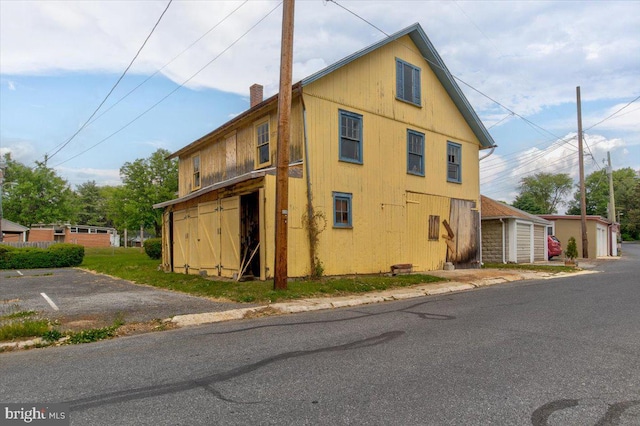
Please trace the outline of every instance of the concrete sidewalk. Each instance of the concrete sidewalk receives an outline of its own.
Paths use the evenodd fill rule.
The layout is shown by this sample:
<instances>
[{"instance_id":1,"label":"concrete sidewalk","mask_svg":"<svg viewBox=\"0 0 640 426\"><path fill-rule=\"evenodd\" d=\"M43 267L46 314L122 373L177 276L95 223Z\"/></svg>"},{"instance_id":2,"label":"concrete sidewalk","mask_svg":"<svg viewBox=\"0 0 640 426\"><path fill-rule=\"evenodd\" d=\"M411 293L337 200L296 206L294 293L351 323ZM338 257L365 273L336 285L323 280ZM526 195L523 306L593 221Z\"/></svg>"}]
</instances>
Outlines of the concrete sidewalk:
<instances>
[{"instance_id":1,"label":"concrete sidewalk","mask_svg":"<svg viewBox=\"0 0 640 426\"><path fill-rule=\"evenodd\" d=\"M449 279L449 281L400 288L377 292L344 296L303 299L224 311L182 315L178 315L165 320L181 327L264 316L297 313L363 305L428 296L471 290L481 287L517 281L535 279L550 279L596 273L592 265L579 265L588 269L569 273L561 272L557 273L504 269L464 269L449 271L431 271L427 274Z\"/></svg>"}]
</instances>

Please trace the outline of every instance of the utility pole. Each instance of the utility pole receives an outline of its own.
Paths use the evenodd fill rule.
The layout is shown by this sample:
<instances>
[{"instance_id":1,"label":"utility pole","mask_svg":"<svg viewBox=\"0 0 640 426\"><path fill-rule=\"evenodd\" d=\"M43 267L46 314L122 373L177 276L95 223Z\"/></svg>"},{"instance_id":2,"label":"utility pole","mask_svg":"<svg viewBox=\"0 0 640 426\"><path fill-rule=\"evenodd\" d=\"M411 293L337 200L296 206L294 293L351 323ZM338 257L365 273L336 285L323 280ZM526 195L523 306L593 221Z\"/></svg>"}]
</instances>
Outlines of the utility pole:
<instances>
[{"instance_id":1,"label":"utility pole","mask_svg":"<svg viewBox=\"0 0 640 426\"><path fill-rule=\"evenodd\" d=\"M615 203L614 193L612 167L610 155L608 151L607 156L608 163L607 172L609 180L609 201L608 218L613 224L616 220Z\"/></svg>"},{"instance_id":2,"label":"utility pole","mask_svg":"<svg viewBox=\"0 0 640 426\"><path fill-rule=\"evenodd\" d=\"M2 220L3 218L2 201L3 189L4 177L4 173L6 165L6 162L3 157L0 156L0 242L3 242Z\"/></svg>"},{"instance_id":3,"label":"utility pole","mask_svg":"<svg viewBox=\"0 0 640 426\"><path fill-rule=\"evenodd\" d=\"M289 167L290 124L292 89L293 36L294 28L294 0L283 0L283 18L282 27L280 81L278 100L277 160L276 172L275 241L275 256L274 289L287 289L287 280L288 276L287 263L288 258L287 254L288 236L287 222L288 214L288 189Z\"/></svg>"},{"instance_id":4,"label":"utility pole","mask_svg":"<svg viewBox=\"0 0 640 426\"><path fill-rule=\"evenodd\" d=\"M581 222L582 244L582 257L586 259L588 257L588 242L586 220L586 196L584 176L583 144L582 126L581 105L580 86L576 87L577 101L578 136L579 171L581 202Z\"/></svg>"}]
</instances>

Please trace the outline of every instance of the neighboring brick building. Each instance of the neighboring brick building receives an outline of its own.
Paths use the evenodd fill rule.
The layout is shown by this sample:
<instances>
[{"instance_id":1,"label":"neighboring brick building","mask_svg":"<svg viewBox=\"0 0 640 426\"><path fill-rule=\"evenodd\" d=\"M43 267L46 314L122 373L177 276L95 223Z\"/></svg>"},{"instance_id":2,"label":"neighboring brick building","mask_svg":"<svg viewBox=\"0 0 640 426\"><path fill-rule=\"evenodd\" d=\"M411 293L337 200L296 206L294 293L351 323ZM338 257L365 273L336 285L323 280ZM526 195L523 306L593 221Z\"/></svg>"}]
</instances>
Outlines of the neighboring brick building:
<instances>
[{"instance_id":1,"label":"neighboring brick building","mask_svg":"<svg viewBox=\"0 0 640 426\"><path fill-rule=\"evenodd\" d=\"M112 228L94 226L78 225L68 225L38 224L32 226L28 237L28 242L50 241L77 244L87 247L102 247L119 246L119 236L116 229Z\"/></svg>"},{"instance_id":2,"label":"neighboring brick building","mask_svg":"<svg viewBox=\"0 0 640 426\"><path fill-rule=\"evenodd\" d=\"M1 230L3 237L3 242L22 242L26 241L27 231L30 229L28 228L3 218L1 220Z\"/></svg>"}]
</instances>

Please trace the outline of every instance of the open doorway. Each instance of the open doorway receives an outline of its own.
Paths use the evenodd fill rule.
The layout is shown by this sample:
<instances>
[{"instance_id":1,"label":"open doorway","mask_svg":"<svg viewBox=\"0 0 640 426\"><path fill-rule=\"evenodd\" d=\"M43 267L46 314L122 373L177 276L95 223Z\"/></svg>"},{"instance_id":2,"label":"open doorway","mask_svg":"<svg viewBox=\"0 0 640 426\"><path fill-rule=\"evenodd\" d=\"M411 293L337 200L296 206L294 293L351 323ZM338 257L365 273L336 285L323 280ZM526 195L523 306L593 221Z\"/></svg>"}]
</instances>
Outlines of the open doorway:
<instances>
[{"instance_id":1,"label":"open doorway","mask_svg":"<svg viewBox=\"0 0 640 426\"><path fill-rule=\"evenodd\" d=\"M252 279L255 277L260 277L260 254L259 256L260 235L259 192L257 191L241 196L241 224L240 228L241 256L241 279Z\"/></svg>"}]
</instances>

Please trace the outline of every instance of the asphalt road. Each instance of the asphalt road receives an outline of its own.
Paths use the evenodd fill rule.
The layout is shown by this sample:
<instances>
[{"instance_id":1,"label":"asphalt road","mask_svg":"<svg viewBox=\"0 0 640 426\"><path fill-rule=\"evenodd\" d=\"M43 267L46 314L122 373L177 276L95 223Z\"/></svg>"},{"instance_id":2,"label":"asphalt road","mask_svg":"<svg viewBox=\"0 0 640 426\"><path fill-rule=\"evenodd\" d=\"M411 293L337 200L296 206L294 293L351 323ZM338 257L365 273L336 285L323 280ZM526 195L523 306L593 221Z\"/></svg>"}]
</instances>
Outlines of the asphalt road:
<instances>
[{"instance_id":1,"label":"asphalt road","mask_svg":"<svg viewBox=\"0 0 640 426\"><path fill-rule=\"evenodd\" d=\"M128 323L168 318L175 315L204 312L215 312L241 307L253 306L248 304L222 303L207 299L143 285L136 285L124 280L71 268L41 269L14 271L0 271L0 315L3 311L15 310L36 311L46 318L61 320L65 329L75 325L79 328L101 327L112 324L117 317Z\"/></svg>"},{"instance_id":2,"label":"asphalt road","mask_svg":"<svg viewBox=\"0 0 640 426\"><path fill-rule=\"evenodd\" d=\"M64 402L70 405L72 425L172 425L253 424L490 425L640 425L640 245L623 245L624 257L598 265L603 273L551 280L511 283L456 294L304 314L255 319L147 334L84 345L0 353L0 402Z\"/></svg>"}]
</instances>

